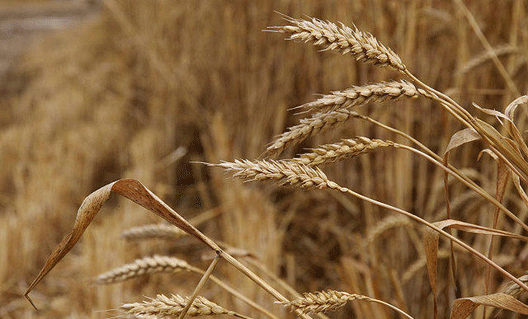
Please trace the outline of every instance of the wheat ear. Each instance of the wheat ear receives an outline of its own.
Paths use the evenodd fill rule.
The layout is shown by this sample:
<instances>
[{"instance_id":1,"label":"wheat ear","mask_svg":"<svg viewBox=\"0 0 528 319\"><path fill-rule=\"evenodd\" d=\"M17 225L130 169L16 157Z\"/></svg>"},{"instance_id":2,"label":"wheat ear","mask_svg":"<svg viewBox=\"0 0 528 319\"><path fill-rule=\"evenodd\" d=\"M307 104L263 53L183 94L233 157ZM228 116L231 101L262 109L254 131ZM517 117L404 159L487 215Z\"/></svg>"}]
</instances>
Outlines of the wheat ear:
<instances>
[{"instance_id":1,"label":"wheat ear","mask_svg":"<svg viewBox=\"0 0 528 319\"><path fill-rule=\"evenodd\" d=\"M281 185L289 185L304 188L308 188L315 187L321 189L328 188L334 188L338 185L328 180L327 176L318 168L312 168L292 160L259 160L251 161L244 159L233 162L225 162L218 164L207 164L220 167L234 172L233 176L244 179L257 181L268 180L273 180L277 182Z\"/></svg>"},{"instance_id":2,"label":"wheat ear","mask_svg":"<svg viewBox=\"0 0 528 319\"><path fill-rule=\"evenodd\" d=\"M160 223L158 224L152 224L134 227L124 231L121 236L127 240L135 240L156 238L165 239L176 239L188 235L176 226L164 223ZM217 207L201 213L197 216L190 219L190 223L197 226L205 222L218 215L222 212L220 208Z\"/></svg>"},{"instance_id":3,"label":"wheat ear","mask_svg":"<svg viewBox=\"0 0 528 319\"><path fill-rule=\"evenodd\" d=\"M400 57L389 48L380 43L373 35L367 32L361 32L356 27L351 28L343 24L339 26L334 23L313 18L308 20L285 17L286 21L292 25L269 27L268 30L287 34L289 40L299 40L308 43L312 43L317 46L323 47L324 50L329 50L338 52L344 54L353 54L357 60L393 68L399 71L403 71L407 69Z\"/></svg>"},{"instance_id":4,"label":"wheat ear","mask_svg":"<svg viewBox=\"0 0 528 319\"><path fill-rule=\"evenodd\" d=\"M297 309L305 314L332 311L344 306L349 301L360 300L377 303L387 306L408 318L412 318L412 317L400 309L383 301L363 295L346 293L333 290L328 290L326 291L321 291L310 293L304 293L302 297L287 303L283 303L283 305L293 310Z\"/></svg>"},{"instance_id":5,"label":"wheat ear","mask_svg":"<svg viewBox=\"0 0 528 319\"><path fill-rule=\"evenodd\" d=\"M320 98L314 101L299 106L299 108L312 109L323 111L348 108L365 105L372 102L382 102L389 99L394 100L404 97L411 98L417 98L421 96L427 97L431 97L431 94L407 81L402 80L400 81L392 81L376 83L360 86L354 86L342 91L332 91L331 94L324 95Z\"/></svg>"},{"instance_id":6,"label":"wheat ear","mask_svg":"<svg viewBox=\"0 0 528 319\"><path fill-rule=\"evenodd\" d=\"M316 148L311 149L311 152L302 154L294 160L308 166L315 166L329 163L344 159L353 157L376 150L383 147L399 147L399 144L387 140L371 139L364 137L358 137L351 139L343 139L341 142L332 144L326 144Z\"/></svg>"},{"instance_id":7,"label":"wheat ear","mask_svg":"<svg viewBox=\"0 0 528 319\"><path fill-rule=\"evenodd\" d=\"M322 132L335 128L344 122L355 117L361 117L358 113L346 110L337 110L333 111L313 114L311 117L300 120L300 124L290 127L288 131L281 134L267 148L266 152L270 155L279 155L286 147L295 145L316 134Z\"/></svg>"},{"instance_id":8,"label":"wheat ear","mask_svg":"<svg viewBox=\"0 0 528 319\"><path fill-rule=\"evenodd\" d=\"M298 107L319 111L308 118L301 119L299 124L289 128L288 131L278 136L274 141L267 149L267 154L274 155L280 153L287 147L297 144L303 141L307 138L321 132L335 128L344 122L352 118L361 118L362 116L355 112L344 110L347 108L363 106L371 102L381 102L390 99L395 100L403 97L414 98L421 96L429 98L433 96L422 89L416 88L412 83L405 81L391 81L378 83L362 86L355 86L343 91L336 91L331 94L325 95L319 99L300 106Z\"/></svg>"},{"instance_id":9,"label":"wheat ear","mask_svg":"<svg viewBox=\"0 0 528 319\"><path fill-rule=\"evenodd\" d=\"M96 278L95 282L98 284L108 284L120 282L146 274L150 274L164 272L168 272L175 273L183 271L190 271L194 268L185 261L174 257L162 256L156 255L152 257L146 257L139 259L137 259L133 262L100 275Z\"/></svg>"},{"instance_id":10,"label":"wheat ear","mask_svg":"<svg viewBox=\"0 0 528 319\"><path fill-rule=\"evenodd\" d=\"M126 315L134 317L149 316L149 315L166 317L168 316L172 317L179 316L189 301L189 297L183 297L179 295L173 295L170 297L160 294L156 297L139 303L131 303L122 305L120 309L124 311ZM221 315L225 314L240 318L249 319L248 317L226 309L212 302L201 296L197 296L186 315L193 316Z\"/></svg>"},{"instance_id":11,"label":"wheat ear","mask_svg":"<svg viewBox=\"0 0 528 319\"><path fill-rule=\"evenodd\" d=\"M123 232L121 236L127 240L134 240L155 238L170 239L176 239L188 234L183 231L174 225L164 224L150 224L148 225L140 226L131 228Z\"/></svg>"}]
</instances>

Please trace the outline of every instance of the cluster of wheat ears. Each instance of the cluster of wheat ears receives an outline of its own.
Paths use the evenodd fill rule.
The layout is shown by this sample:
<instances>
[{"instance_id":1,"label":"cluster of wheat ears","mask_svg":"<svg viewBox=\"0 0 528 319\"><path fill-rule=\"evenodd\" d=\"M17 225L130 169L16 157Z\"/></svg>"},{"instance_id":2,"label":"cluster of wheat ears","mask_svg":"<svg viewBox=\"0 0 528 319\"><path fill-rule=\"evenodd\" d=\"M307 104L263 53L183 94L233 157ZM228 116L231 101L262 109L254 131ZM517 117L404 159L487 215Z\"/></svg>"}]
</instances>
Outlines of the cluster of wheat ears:
<instances>
[{"instance_id":1,"label":"cluster of wheat ears","mask_svg":"<svg viewBox=\"0 0 528 319\"><path fill-rule=\"evenodd\" d=\"M451 242L451 274L456 277L453 245L458 245L510 280L511 284L506 291L459 298L451 306L451 318L467 318L478 305L492 306L528 315L528 306L516 299L521 292L528 291L528 282L525 277L517 278L492 260L491 251L483 254L453 235L451 229L467 232L490 235L490 246L494 236L505 236L525 241L528 237L497 229L497 220L502 213L528 231L528 225L500 202L505 188L499 188L496 196L492 196L470 178L448 162L448 153L463 144L481 139L487 147L484 151L493 157L502 175L512 179L522 200L528 207L528 197L521 186L528 181L528 148L514 122L514 114L517 107L528 102L528 96L521 96L506 107L504 113L475 106L479 111L495 117L503 128L502 133L494 127L472 115L449 96L432 88L413 75L399 56L369 33L360 31L356 28L316 19L296 19L285 17L288 25L268 28L269 31L287 34L287 39L310 43L326 51L332 51L353 56L359 61L398 71L406 80L384 82L352 87L343 91L332 92L314 101L297 107L306 117L274 140L267 148L264 159L252 160L244 159L208 165L232 172L234 177L250 181L270 180L280 184L294 187L326 189L343 193L405 216L425 228L424 241L428 274L434 298L435 317L436 309L438 243L440 236ZM89 195L79 209L72 232L59 244L24 295L31 301L29 294L51 269L71 250L112 192L117 193L146 208L174 225L149 225L129 230L123 235L128 239L153 237L175 239L185 235L193 236L217 253L207 270L203 270L175 257L163 256L147 257L101 275L95 281L100 284L108 284L130 279L141 275L165 272L191 272L201 274L202 278L190 296L173 295L169 296L162 295L137 303L123 304L120 309L122 317L147 318L161 318L225 314L241 318L249 317L221 307L199 295L206 281L211 280L227 292L246 303L267 317L274 318L278 317L212 274L219 261L224 260L252 280L280 303L305 319L312 314L325 318L324 312L337 309L352 300L378 303L391 308L403 317L412 318L409 314L391 304L363 295L332 290L300 294L277 278L265 281L236 258L245 253L217 242L206 236L136 180L127 179L113 182ZM493 227L487 227L451 219L449 205L444 221L429 222L412 213L362 195L329 179L322 169L324 165L388 147L410 151L426 159L475 192L496 207ZM443 157L437 154L408 134L352 110L373 103L408 98L433 100L467 128L454 133ZM409 142L402 143L359 136L320 146L290 159L276 159L283 150L321 132L331 130L351 120L366 121L399 136ZM277 285L287 293L288 297L279 292Z\"/></svg>"}]
</instances>

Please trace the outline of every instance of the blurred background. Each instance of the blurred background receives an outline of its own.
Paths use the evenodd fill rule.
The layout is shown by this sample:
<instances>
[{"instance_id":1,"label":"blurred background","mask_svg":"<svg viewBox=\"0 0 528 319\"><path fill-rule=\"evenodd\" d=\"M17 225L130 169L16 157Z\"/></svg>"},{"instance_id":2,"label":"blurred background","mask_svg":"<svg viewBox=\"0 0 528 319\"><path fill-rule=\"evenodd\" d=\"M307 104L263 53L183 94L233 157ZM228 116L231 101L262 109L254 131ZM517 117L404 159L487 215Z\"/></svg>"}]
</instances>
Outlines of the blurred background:
<instances>
[{"instance_id":1,"label":"blurred background","mask_svg":"<svg viewBox=\"0 0 528 319\"><path fill-rule=\"evenodd\" d=\"M263 31L269 26L286 24L279 12L296 18L313 17L338 22L370 32L401 56L408 68L424 82L450 95L474 114L473 101L483 107L501 110L519 95L528 93L528 0L464 0L509 76L502 76L456 1L384 1L380 0L330 1L262 0L248 1L98 0L1 0L0 5L0 318L110 318L122 303L139 301L160 293L189 295L200 278L193 275L162 274L110 286L95 286L92 281L95 276L140 257L158 254L177 256L199 267L207 268L208 251L191 237L175 241L151 240L128 242L120 236L129 227L162 222L155 216L124 198L112 197L76 246L31 294L41 311L37 312L21 297L55 246L71 230L78 206L89 193L119 178L137 178L184 217L201 221L199 228L210 237L251 253L250 264L266 268L301 292L333 289L368 295L392 303L417 318L432 318L432 296L427 277L421 227L391 213L337 193L280 188L270 184L240 183L220 170L212 170L190 161L216 162L258 158L272 139L300 120L289 108L308 102L322 94L356 85L401 78L397 72L355 62L354 57L319 51L314 46L285 41L283 35ZM323 168L331 179L356 191L407 210L432 221L445 218L443 173L423 160L400 150L387 149ZM426 100L400 101L371 105L357 111L411 134L440 154L460 125L438 106ZM448 317L453 298L484 294L485 266L465 252L458 251L457 293L447 283L448 243L441 241L439 260L439 317ZM482 145L476 142L452 153L451 160L491 193L495 192L496 166L488 156L476 161ZM454 218L490 226L495 209L465 188L453 182L451 197ZM361 122L351 122L330 133L321 135L285 152L284 157L290 157L307 147L355 136L401 140L383 130ZM282 317L294 317L253 284L223 263L214 273ZM495 247L495 261L518 277L525 272L528 250L516 240L500 239ZM329 316L336 318L397 318L397 314L376 305L355 302ZM208 283L203 295L227 308L258 317L251 309ZM505 203L524 220L527 210L515 194L508 191ZM481 251L487 251L488 237L459 234L465 241ZM491 292L501 291L508 284L501 276L493 272ZM504 219L502 229L521 232ZM526 114L523 109L518 115L521 128ZM512 313L502 312L498 316L515 317Z\"/></svg>"}]
</instances>

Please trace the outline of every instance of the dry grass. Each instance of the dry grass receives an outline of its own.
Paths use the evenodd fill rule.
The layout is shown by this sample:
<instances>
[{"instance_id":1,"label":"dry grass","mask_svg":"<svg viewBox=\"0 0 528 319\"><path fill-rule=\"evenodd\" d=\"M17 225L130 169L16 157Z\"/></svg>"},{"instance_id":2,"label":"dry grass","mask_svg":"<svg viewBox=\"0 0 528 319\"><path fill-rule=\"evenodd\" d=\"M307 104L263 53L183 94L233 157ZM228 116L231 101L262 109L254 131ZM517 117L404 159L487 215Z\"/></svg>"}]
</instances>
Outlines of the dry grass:
<instances>
[{"instance_id":1,"label":"dry grass","mask_svg":"<svg viewBox=\"0 0 528 319\"><path fill-rule=\"evenodd\" d=\"M421 228L403 223L372 233L387 216L387 211L337 192L304 191L267 184L244 184L188 161L218 162L238 158L257 158L275 137L300 121L288 108L316 103L337 113L315 113L299 122L311 128L275 149L292 159L305 148L312 148L346 138L365 136L405 144L409 142L367 120L365 116L407 132L441 155L451 135L463 126L436 105L433 99L404 99L425 92L419 85L403 81L402 67L411 71L424 82L451 96L474 115L471 102L501 110L518 97L509 87L488 56L458 6L450 3L383 1L359 1L338 3L257 1L253 4L223 1L183 2L156 0L155 4L124 0L111 0L101 9L101 16L76 29L42 38L3 80L0 124L0 230L0 318L105 318L107 314L98 311L161 293L191 295L198 278L152 274L109 287L86 285L91 278L143 256L155 254L186 258L190 264L205 268L203 247L187 236L174 241L125 241L118 238L124 229L159 222L128 201L112 200L87 231L77 248L54 269L32 295L41 311L37 313L20 298L55 244L70 230L74 214L84 197L96 188L124 176L137 178L188 219L219 206L222 213L199 226L206 235L251 252L273 273L302 292L333 288L386 301L416 318L433 318L433 301L421 239ZM446 218L442 170L407 151L386 150L325 166L324 176L361 193L402 208L432 222ZM528 89L526 10L523 0L497 1L465 1L517 89L524 94ZM495 271L485 285L485 265L457 249L457 291L448 283L449 241L440 241L437 296L439 318L448 317L454 296L471 296L500 291L509 281ZM496 165L486 156L476 162L483 143L467 144L451 153L450 162L457 168L471 168L479 186L494 196L496 189ZM494 206L470 196L456 200L469 191L458 182L448 181L453 218L492 227ZM526 249L518 240L497 238L492 248L494 261L517 277L526 272ZM222 262L214 272L225 283L236 283L236 289L282 318L288 316L268 295ZM352 302L330 315L334 318L396 318L398 314L374 303ZM325 20L292 20L287 35L348 55L333 55L301 44L285 43L281 36L261 30L284 22L273 10L295 17L312 16ZM270 172L282 182L312 186L321 185L321 173L301 169L304 179L274 171L277 165L288 172L294 171L280 160L257 167L260 173ZM200 294L245 315L259 318L262 314L209 283ZM506 189L503 204L525 221L525 206L512 186ZM459 232L455 235L481 252L489 251L488 236ZM522 227L508 219L499 219L498 228L520 234ZM189 150L183 158L168 163L164 159L182 145ZM515 122L521 133L526 129L524 112L518 107ZM387 94L374 90L379 83L391 83ZM390 66L383 68L356 63L355 59ZM518 314L502 310L497 317L520 318ZM326 21L342 21L353 28L335 27ZM352 21L359 29L371 31L379 41L355 30ZM328 30L329 35L313 32L318 25ZM354 35L355 42L338 41L344 36ZM357 113L340 107L358 106ZM472 316L482 318L482 306ZM478 116L496 125L493 117ZM280 289L290 300L295 295Z\"/></svg>"}]
</instances>

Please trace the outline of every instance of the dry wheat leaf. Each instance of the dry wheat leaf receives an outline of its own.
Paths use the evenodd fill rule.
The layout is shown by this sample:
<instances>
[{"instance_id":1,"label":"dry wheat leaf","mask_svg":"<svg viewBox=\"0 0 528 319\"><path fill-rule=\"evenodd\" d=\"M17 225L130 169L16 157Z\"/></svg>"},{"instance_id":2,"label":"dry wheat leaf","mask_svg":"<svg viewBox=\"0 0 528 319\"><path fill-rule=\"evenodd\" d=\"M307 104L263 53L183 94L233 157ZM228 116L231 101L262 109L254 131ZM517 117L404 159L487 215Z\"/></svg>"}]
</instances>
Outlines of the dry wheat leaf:
<instances>
[{"instance_id":1,"label":"dry wheat leaf","mask_svg":"<svg viewBox=\"0 0 528 319\"><path fill-rule=\"evenodd\" d=\"M450 151L464 144L477 140L481 139L481 137L474 129L470 128L466 128L466 129L461 130L453 134L446 149L444 153L444 157L446 157Z\"/></svg>"},{"instance_id":2,"label":"dry wheat leaf","mask_svg":"<svg viewBox=\"0 0 528 319\"><path fill-rule=\"evenodd\" d=\"M487 148L479 152L478 159L479 161L483 154L488 154L492 159L496 161L497 165L497 172L496 193L496 198L498 202L502 203L507 187L509 180L510 174L510 170L505 162L500 158L494 152L488 148ZM497 208L497 212L501 212L499 208Z\"/></svg>"},{"instance_id":3,"label":"dry wheat leaf","mask_svg":"<svg viewBox=\"0 0 528 319\"><path fill-rule=\"evenodd\" d=\"M525 182L528 181L528 162L525 161L514 141L502 135L491 125L476 118L474 123L477 127L479 131L486 141L492 148L498 150L498 152L504 156L503 160L507 161L512 165L511 167L515 169L515 173L519 175Z\"/></svg>"},{"instance_id":4,"label":"dry wheat leaf","mask_svg":"<svg viewBox=\"0 0 528 319\"><path fill-rule=\"evenodd\" d=\"M430 285L433 293L434 309L434 318L436 319L438 310L437 305L437 274L438 252L439 234L431 228L427 227L424 234L424 245L426 258L426 262Z\"/></svg>"},{"instance_id":5,"label":"dry wheat leaf","mask_svg":"<svg viewBox=\"0 0 528 319\"><path fill-rule=\"evenodd\" d=\"M528 156L528 147L519 131L515 125L514 118L516 109L521 105L528 104L528 95L524 95L511 102L506 108L504 114L509 118L510 122L507 123L506 127L512 138L516 141L523 152L525 156Z\"/></svg>"},{"instance_id":6,"label":"dry wheat leaf","mask_svg":"<svg viewBox=\"0 0 528 319\"><path fill-rule=\"evenodd\" d=\"M518 106L525 104L528 104L528 95L524 95L516 99L507 106L504 113L513 123L514 120L514 115L516 110Z\"/></svg>"},{"instance_id":7,"label":"dry wheat leaf","mask_svg":"<svg viewBox=\"0 0 528 319\"><path fill-rule=\"evenodd\" d=\"M465 319L480 305L490 306L507 310L527 315L528 313L528 306L511 296L504 293L497 293L495 294L487 295L463 298L456 299L453 304L450 317L452 319Z\"/></svg>"},{"instance_id":8,"label":"dry wheat leaf","mask_svg":"<svg viewBox=\"0 0 528 319\"><path fill-rule=\"evenodd\" d=\"M72 230L58 245L50 256L37 276L26 291L25 296L35 307L28 295L34 288L75 245L108 198L112 192L119 194L133 201L178 227L187 233L194 236L212 248L216 245L183 218L137 180L129 179L123 179L111 183L91 193L83 202L78 210L75 222Z\"/></svg>"},{"instance_id":9,"label":"dry wheat leaf","mask_svg":"<svg viewBox=\"0 0 528 319\"><path fill-rule=\"evenodd\" d=\"M450 151L464 144L477 140L481 139L481 137L474 129L470 128L466 128L453 134L446 149L444 153L443 160L444 165L448 167L449 157ZM449 187L448 180L449 174L446 170L444 173L444 187L446 206L446 214L448 219L452 218L451 217L451 207L449 195ZM456 279L456 260L454 254L454 250L453 243L450 239L450 250L451 252L450 261L452 277ZM435 300L435 310L436 308L436 298ZM435 318L436 316L436 309L435 311Z\"/></svg>"},{"instance_id":10,"label":"dry wheat leaf","mask_svg":"<svg viewBox=\"0 0 528 319\"><path fill-rule=\"evenodd\" d=\"M520 196L526 207L528 207L528 196L521 185L520 180L520 179L517 175L513 174L512 177L513 183L517 191Z\"/></svg>"},{"instance_id":11,"label":"dry wheat leaf","mask_svg":"<svg viewBox=\"0 0 528 319\"><path fill-rule=\"evenodd\" d=\"M424 234L424 244L426 256L428 274L430 283L434 297L434 306L437 310L436 292L437 294L437 267L438 259L437 252L438 254L439 233L430 228L427 228ZM509 232L486 227L460 221L449 219L432 223L440 229L449 228L453 228L464 231L474 233L509 237L519 239L524 241L528 241L528 237L523 236Z\"/></svg>"},{"instance_id":12,"label":"dry wheat leaf","mask_svg":"<svg viewBox=\"0 0 528 319\"><path fill-rule=\"evenodd\" d=\"M510 232L487 227L456 220L450 219L432 223L442 229L447 227L456 229L468 232L482 234L490 235L501 236L519 239L524 241L528 241L528 237L516 234Z\"/></svg>"},{"instance_id":13,"label":"dry wheat leaf","mask_svg":"<svg viewBox=\"0 0 528 319\"><path fill-rule=\"evenodd\" d=\"M506 115L499 111L485 108L481 107L477 104L476 103L472 103L472 105L480 111L491 116L493 116L503 125L502 119L507 121L511 121L510 120Z\"/></svg>"},{"instance_id":14,"label":"dry wheat leaf","mask_svg":"<svg viewBox=\"0 0 528 319\"><path fill-rule=\"evenodd\" d=\"M495 116L502 126L506 128L511 138L516 142L515 147L521 149L525 155L528 155L528 148L514 122L514 115L515 111L518 106L528 102L528 96L521 96L508 105L506 109L504 114L498 111L483 108L474 103L473 104L476 108L485 113L489 115Z\"/></svg>"}]
</instances>

